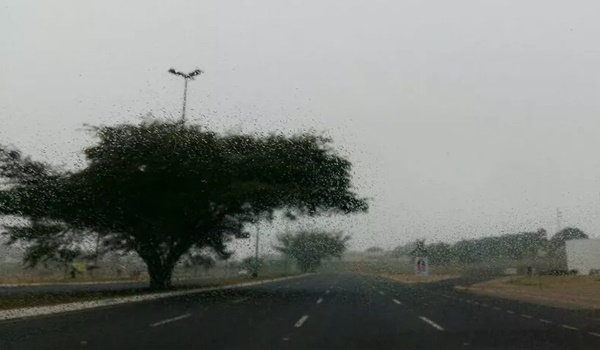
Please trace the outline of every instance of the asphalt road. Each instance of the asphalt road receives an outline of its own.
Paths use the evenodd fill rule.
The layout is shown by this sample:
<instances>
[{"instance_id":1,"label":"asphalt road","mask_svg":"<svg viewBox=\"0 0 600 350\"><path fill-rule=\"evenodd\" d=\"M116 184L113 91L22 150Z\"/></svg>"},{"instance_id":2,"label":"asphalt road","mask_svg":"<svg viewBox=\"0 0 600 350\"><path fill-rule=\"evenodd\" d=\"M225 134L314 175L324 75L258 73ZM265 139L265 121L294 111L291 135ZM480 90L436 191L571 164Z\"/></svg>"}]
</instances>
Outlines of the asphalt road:
<instances>
[{"instance_id":1,"label":"asphalt road","mask_svg":"<svg viewBox=\"0 0 600 350\"><path fill-rule=\"evenodd\" d=\"M560 349L600 349L600 320L575 311L570 311L470 294L454 290L451 285L462 281L410 286L383 279L345 274L317 274L294 279L237 289L210 292L166 299L44 317L0 323L0 349L278 349Z\"/></svg>"}]
</instances>

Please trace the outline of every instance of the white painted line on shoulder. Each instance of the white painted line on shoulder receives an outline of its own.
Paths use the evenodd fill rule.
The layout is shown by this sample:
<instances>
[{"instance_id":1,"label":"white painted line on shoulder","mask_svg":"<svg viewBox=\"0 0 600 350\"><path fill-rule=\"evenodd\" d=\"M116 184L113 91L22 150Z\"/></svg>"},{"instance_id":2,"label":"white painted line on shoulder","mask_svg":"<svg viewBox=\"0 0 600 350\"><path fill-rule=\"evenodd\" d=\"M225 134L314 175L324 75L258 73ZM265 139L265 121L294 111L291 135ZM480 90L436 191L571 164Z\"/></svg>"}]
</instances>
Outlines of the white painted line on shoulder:
<instances>
[{"instance_id":1,"label":"white painted line on shoulder","mask_svg":"<svg viewBox=\"0 0 600 350\"><path fill-rule=\"evenodd\" d=\"M187 318L191 316L192 315L188 313L180 316L164 320L154 323L149 326L154 327L177 321L183 319Z\"/></svg>"},{"instance_id":2,"label":"white painted line on shoulder","mask_svg":"<svg viewBox=\"0 0 600 350\"><path fill-rule=\"evenodd\" d=\"M403 304L399 301L395 299L393 299L393 302L397 304L401 305Z\"/></svg>"},{"instance_id":3,"label":"white painted line on shoulder","mask_svg":"<svg viewBox=\"0 0 600 350\"><path fill-rule=\"evenodd\" d=\"M381 291L379 291L377 292L381 295L385 295L385 293Z\"/></svg>"},{"instance_id":4,"label":"white painted line on shoulder","mask_svg":"<svg viewBox=\"0 0 600 350\"><path fill-rule=\"evenodd\" d=\"M319 298L316 303L319 304L323 302L323 298Z\"/></svg>"},{"instance_id":5,"label":"white painted line on shoulder","mask_svg":"<svg viewBox=\"0 0 600 350\"><path fill-rule=\"evenodd\" d=\"M544 319L539 319L540 322L548 324L552 324L552 322L548 320Z\"/></svg>"},{"instance_id":6,"label":"white painted line on shoulder","mask_svg":"<svg viewBox=\"0 0 600 350\"><path fill-rule=\"evenodd\" d=\"M427 323L433 327L441 331L444 331L444 328L434 322L423 316L419 316L419 318L423 321Z\"/></svg>"},{"instance_id":7,"label":"white painted line on shoulder","mask_svg":"<svg viewBox=\"0 0 600 350\"><path fill-rule=\"evenodd\" d=\"M593 336L600 337L600 333L593 332L589 332L587 333Z\"/></svg>"},{"instance_id":8,"label":"white painted line on shoulder","mask_svg":"<svg viewBox=\"0 0 600 350\"><path fill-rule=\"evenodd\" d=\"M308 318L308 315L305 315L303 316L296 322L295 327L298 328L302 326Z\"/></svg>"},{"instance_id":9,"label":"white painted line on shoulder","mask_svg":"<svg viewBox=\"0 0 600 350\"><path fill-rule=\"evenodd\" d=\"M515 314L515 312L511 310L507 310L506 312L510 314Z\"/></svg>"},{"instance_id":10,"label":"white painted line on shoulder","mask_svg":"<svg viewBox=\"0 0 600 350\"><path fill-rule=\"evenodd\" d=\"M244 297L242 298L236 299L231 302L235 303L240 303L249 299L251 298L248 297Z\"/></svg>"},{"instance_id":11,"label":"white painted line on shoulder","mask_svg":"<svg viewBox=\"0 0 600 350\"><path fill-rule=\"evenodd\" d=\"M578 329L578 328L567 325L563 325L565 324L561 325L562 327L566 329L573 330L577 331Z\"/></svg>"},{"instance_id":12,"label":"white painted line on shoulder","mask_svg":"<svg viewBox=\"0 0 600 350\"><path fill-rule=\"evenodd\" d=\"M533 316L525 314L520 314L520 316L521 316L528 319L532 319L533 317Z\"/></svg>"}]
</instances>

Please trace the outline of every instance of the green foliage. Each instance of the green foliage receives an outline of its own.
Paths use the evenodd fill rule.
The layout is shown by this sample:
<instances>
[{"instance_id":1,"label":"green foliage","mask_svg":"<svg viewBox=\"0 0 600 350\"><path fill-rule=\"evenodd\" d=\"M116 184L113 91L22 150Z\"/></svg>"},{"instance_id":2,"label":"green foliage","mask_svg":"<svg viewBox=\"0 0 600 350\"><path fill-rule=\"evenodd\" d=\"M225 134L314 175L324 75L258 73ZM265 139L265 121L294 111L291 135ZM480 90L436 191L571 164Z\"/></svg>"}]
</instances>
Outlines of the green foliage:
<instances>
[{"instance_id":1,"label":"green foliage","mask_svg":"<svg viewBox=\"0 0 600 350\"><path fill-rule=\"evenodd\" d=\"M417 240L415 246L415 247L410 253L411 257L426 256L428 255L428 251L425 242L425 240Z\"/></svg>"},{"instance_id":2,"label":"green foliage","mask_svg":"<svg viewBox=\"0 0 600 350\"><path fill-rule=\"evenodd\" d=\"M589 236L581 230L577 228L565 228L555 234L551 239L551 243L556 246L564 246L565 241L569 240L580 239L589 239Z\"/></svg>"},{"instance_id":3,"label":"green foliage","mask_svg":"<svg viewBox=\"0 0 600 350\"><path fill-rule=\"evenodd\" d=\"M366 249L365 252L372 253L380 253L384 252L384 249L380 247L374 246Z\"/></svg>"},{"instance_id":4,"label":"green foliage","mask_svg":"<svg viewBox=\"0 0 600 350\"><path fill-rule=\"evenodd\" d=\"M28 219L28 224L7 226L7 235L15 242L27 242L31 251L37 251L29 261L33 265L58 251L65 249L77 251L89 237L98 234L103 251L134 251L146 262L153 287L163 288L169 285L173 268L183 255L192 249L210 248L223 258L228 258L227 244L231 239L247 237L245 225L273 215L274 210L285 210L296 215L326 212L348 213L367 210L367 203L351 191L351 163L332 151L331 140L310 134L304 134L288 137L281 135L222 135L201 130L198 126L159 122L129 124L92 128L99 142L83 151L88 161L84 169L73 172L62 171L21 156L19 152L0 148L0 176L9 180L9 187L0 191L0 215L14 215Z\"/></svg>"},{"instance_id":5,"label":"green foliage","mask_svg":"<svg viewBox=\"0 0 600 350\"><path fill-rule=\"evenodd\" d=\"M186 254L186 257L184 263L184 267L188 268L195 267L202 267L206 271L216 266L216 260L210 255L203 252L194 251L192 250Z\"/></svg>"},{"instance_id":6,"label":"green foliage","mask_svg":"<svg viewBox=\"0 0 600 350\"><path fill-rule=\"evenodd\" d=\"M297 262L299 268L304 272L314 271L320 266L323 259L336 258L340 258L346 249L346 244L350 237L341 235L343 233L333 233L317 231L303 231L296 234L286 233L278 236L279 246L274 247L279 251L294 258Z\"/></svg>"},{"instance_id":7,"label":"green foliage","mask_svg":"<svg viewBox=\"0 0 600 350\"><path fill-rule=\"evenodd\" d=\"M546 249L547 243L546 231L541 229L536 232L525 232L517 234L509 234L500 236L488 237L477 239L460 241L453 245L452 250L458 261L464 263L469 263L500 259L517 260L536 257L540 251Z\"/></svg>"},{"instance_id":8,"label":"green foliage","mask_svg":"<svg viewBox=\"0 0 600 350\"><path fill-rule=\"evenodd\" d=\"M251 257L247 257L242 261L241 266L245 269L249 271L252 276L258 276L258 274L261 269L264 265L265 263L264 259L260 258Z\"/></svg>"},{"instance_id":9,"label":"green foliage","mask_svg":"<svg viewBox=\"0 0 600 350\"><path fill-rule=\"evenodd\" d=\"M449 263L454 260L454 253L451 245L447 243L440 242L428 245L426 249L427 251L427 255L431 264L436 264L440 265Z\"/></svg>"}]
</instances>

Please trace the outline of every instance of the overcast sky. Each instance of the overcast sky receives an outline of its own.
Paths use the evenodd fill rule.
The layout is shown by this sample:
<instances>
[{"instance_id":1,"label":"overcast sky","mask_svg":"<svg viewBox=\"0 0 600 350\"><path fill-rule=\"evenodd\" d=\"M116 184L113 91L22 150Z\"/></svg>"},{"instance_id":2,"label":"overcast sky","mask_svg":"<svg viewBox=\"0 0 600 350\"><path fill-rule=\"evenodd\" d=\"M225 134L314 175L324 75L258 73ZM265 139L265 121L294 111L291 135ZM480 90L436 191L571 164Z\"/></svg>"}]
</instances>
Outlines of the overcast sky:
<instances>
[{"instance_id":1,"label":"overcast sky","mask_svg":"<svg viewBox=\"0 0 600 350\"><path fill-rule=\"evenodd\" d=\"M372 198L370 214L295 224L291 227L327 227L344 230L353 235L353 250L375 245L388 248L420 238L451 241L467 238L545 228L552 233L556 231L556 209L563 211L562 226L576 226L595 237L600 236L600 22L598 1L444 1L307 0L207 1L81 1L3 0L0 4L0 142L14 145L40 159L71 167L82 163L81 149L93 141L81 126L136 121L150 113L158 118L177 118L181 110L182 80L167 73L169 67L187 71L200 68L207 72L189 86L188 112L192 120L218 130L295 132L309 129L326 132L355 165L355 184L360 194ZM267 236L272 236L275 225L264 225Z\"/></svg>"}]
</instances>

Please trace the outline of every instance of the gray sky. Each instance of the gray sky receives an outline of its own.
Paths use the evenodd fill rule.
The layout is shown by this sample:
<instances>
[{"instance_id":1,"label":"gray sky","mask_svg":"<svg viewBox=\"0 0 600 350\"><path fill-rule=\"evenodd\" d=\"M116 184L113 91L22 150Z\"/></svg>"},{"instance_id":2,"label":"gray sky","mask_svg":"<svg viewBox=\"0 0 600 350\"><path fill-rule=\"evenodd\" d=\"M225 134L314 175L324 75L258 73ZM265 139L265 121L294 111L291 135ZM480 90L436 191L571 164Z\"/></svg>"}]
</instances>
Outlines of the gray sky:
<instances>
[{"instance_id":1,"label":"gray sky","mask_svg":"<svg viewBox=\"0 0 600 350\"><path fill-rule=\"evenodd\" d=\"M13 144L38 158L69 166L82 163L80 150L93 140L82 129L83 124L134 122L149 113L161 118L179 117L183 82L165 71L172 66L185 71L199 67L207 73L190 84L188 111L192 119L218 130L265 131L324 130L355 165L358 192L372 198L372 210L366 215L298 223L291 228L329 226L352 233L355 250L378 244L387 248L423 237L433 242L543 228L555 232L557 206L563 211L563 225L577 226L597 238L600 227L600 97L600 47L597 43L600 32L597 1L364 1L351 0L169 1L63 1L2 0L0 8L0 142ZM274 226L264 225L270 236Z\"/></svg>"}]
</instances>

